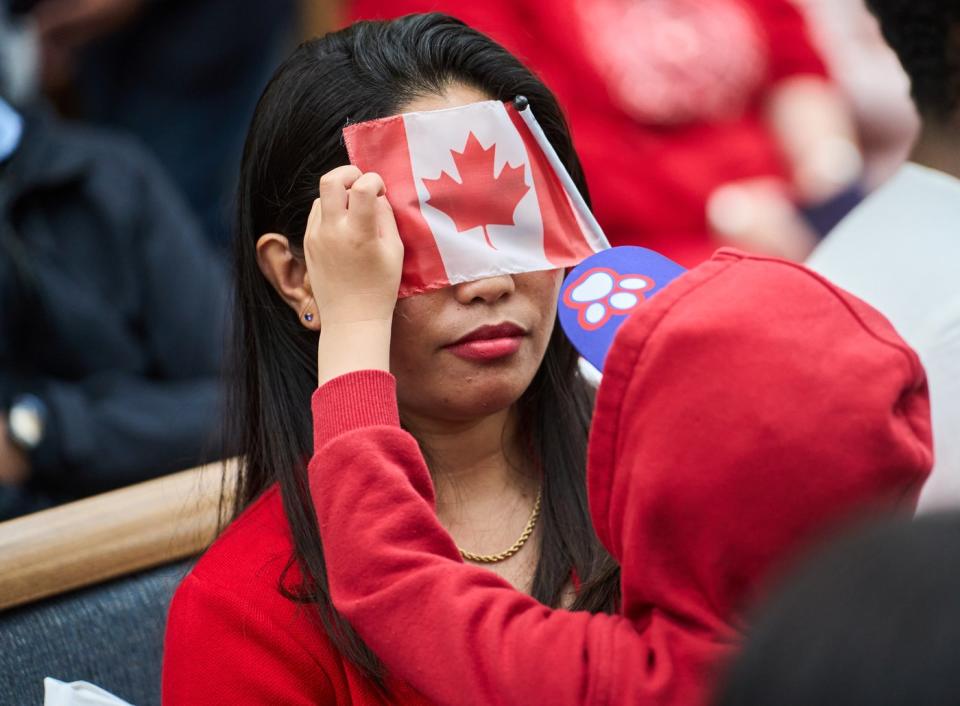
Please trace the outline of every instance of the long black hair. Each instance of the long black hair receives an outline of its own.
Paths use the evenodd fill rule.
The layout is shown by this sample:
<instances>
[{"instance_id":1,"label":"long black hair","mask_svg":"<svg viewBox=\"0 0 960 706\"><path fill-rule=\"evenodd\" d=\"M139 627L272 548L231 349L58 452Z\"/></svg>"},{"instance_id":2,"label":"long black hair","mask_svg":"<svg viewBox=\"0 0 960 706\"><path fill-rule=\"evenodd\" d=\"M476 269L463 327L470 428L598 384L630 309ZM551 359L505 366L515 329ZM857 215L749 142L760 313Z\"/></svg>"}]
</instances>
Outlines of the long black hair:
<instances>
[{"instance_id":1,"label":"long black hair","mask_svg":"<svg viewBox=\"0 0 960 706\"><path fill-rule=\"evenodd\" d=\"M323 173L349 162L341 134L345 125L395 114L415 96L440 94L454 82L471 86L500 101L526 95L543 129L586 198L586 185L562 114L551 92L520 62L495 42L447 15L413 15L387 22L363 22L303 44L277 69L257 105L245 146L240 173L235 254L237 311L232 356L234 443L243 456L232 512L234 518L271 484L278 481L295 548L287 569L298 563L304 582L293 591L280 586L288 596L313 605L334 646L368 677L383 685L383 667L332 605L329 596L325 563L305 468L312 446L310 398L316 386L317 335L304 327L259 271L254 244L263 232L283 233L299 256L308 214ZM577 356L557 326L535 378L520 400L521 428L543 472L542 542L532 590L535 599L557 607L573 570L583 584L574 608L609 612L616 604L619 578L617 568L597 540L588 513L585 485L586 440L592 402L589 388L577 372Z\"/></svg>"}]
</instances>

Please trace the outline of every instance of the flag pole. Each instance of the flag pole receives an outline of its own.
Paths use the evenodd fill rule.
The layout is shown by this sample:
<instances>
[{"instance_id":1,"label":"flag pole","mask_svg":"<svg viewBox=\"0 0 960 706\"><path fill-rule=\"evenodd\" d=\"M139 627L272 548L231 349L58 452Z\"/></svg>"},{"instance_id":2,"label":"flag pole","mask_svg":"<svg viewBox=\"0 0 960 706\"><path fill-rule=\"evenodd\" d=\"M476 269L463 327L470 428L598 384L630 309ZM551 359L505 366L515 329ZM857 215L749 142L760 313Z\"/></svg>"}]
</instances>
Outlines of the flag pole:
<instances>
[{"instance_id":1,"label":"flag pole","mask_svg":"<svg viewBox=\"0 0 960 706\"><path fill-rule=\"evenodd\" d=\"M609 249L610 245L602 229L584 200L578 189L536 119L526 97L518 94L513 101L513 105L521 117L553 168L565 190L572 206L576 214L593 240L592 246L595 251Z\"/></svg>"}]
</instances>

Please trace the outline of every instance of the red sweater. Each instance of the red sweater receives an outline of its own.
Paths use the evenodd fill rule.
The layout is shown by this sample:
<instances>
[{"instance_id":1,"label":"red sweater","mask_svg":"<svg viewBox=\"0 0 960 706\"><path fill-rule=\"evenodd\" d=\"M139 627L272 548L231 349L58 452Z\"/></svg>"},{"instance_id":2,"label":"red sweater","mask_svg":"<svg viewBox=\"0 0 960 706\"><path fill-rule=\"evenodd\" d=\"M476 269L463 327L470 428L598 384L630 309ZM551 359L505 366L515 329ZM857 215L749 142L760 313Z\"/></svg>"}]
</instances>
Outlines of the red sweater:
<instances>
[{"instance_id":1,"label":"red sweater","mask_svg":"<svg viewBox=\"0 0 960 706\"><path fill-rule=\"evenodd\" d=\"M239 517L212 545L177 589L169 611L163 664L162 701L166 706L247 705L386 704L367 680L335 651L309 606L298 606L283 596L278 589L283 569L294 550L277 486L272 486ZM398 702L406 704L428 703L406 685L395 680L389 684ZM294 565L286 576L285 586L297 586L301 575Z\"/></svg>"},{"instance_id":2,"label":"red sweater","mask_svg":"<svg viewBox=\"0 0 960 706\"><path fill-rule=\"evenodd\" d=\"M608 355L591 433L588 468L591 513L600 538L622 565L622 614L599 616L549 610L488 571L462 563L455 545L434 516L432 481L415 440L398 427L393 378L371 370L347 375L327 383L315 394L316 446L309 473L336 604L387 665L436 702L447 704L648 704L652 706L697 706L705 701L719 664L738 639L737 614L789 559L836 525L873 506L912 508L932 463L929 412L924 374L916 356L876 311L796 264L721 251L711 261L678 278L626 322Z\"/></svg>"},{"instance_id":3,"label":"red sweater","mask_svg":"<svg viewBox=\"0 0 960 706\"><path fill-rule=\"evenodd\" d=\"M786 79L801 75L826 76L826 69L810 39L802 16L789 0L736 0L751 15L759 31L760 77L744 84L744 93L728 102L744 104L740 113L720 119L693 120L674 125L660 124L634 116L618 97L612 67L615 55L603 56L604 49L667 41L652 27L636 37L626 23L588 26L582 8L595 8L596 0L351 0L351 19L391 18L414 12L441 11L452 15L494 38L536 72L555 93L569 120L576 148L588 181L594 213L613 245L644 245L689 267L709 258L716 246L708 232L706 202L715 188L735 180L758 177L789 178L774 135L764 122L764 102L773 88ZM724 53L749 51L727 36L718 50ZM710 89L696 84L687 89L691 94ZM598 32L604 35L592 42Z\"/></svg>"}]
</instances>

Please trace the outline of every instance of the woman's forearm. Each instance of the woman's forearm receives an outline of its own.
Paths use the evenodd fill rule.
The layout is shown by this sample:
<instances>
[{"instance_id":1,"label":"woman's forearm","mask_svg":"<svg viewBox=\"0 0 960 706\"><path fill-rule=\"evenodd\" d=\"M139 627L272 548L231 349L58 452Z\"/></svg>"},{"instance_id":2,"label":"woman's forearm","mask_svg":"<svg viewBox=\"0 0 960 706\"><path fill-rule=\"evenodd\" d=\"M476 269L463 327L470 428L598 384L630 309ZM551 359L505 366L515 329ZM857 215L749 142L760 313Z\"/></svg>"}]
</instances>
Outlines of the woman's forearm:
<instances>
[{"instance_id":1,"label":"woman's forearm","mask_svg":"<svg viewBox=\"0 0 960 706\"><path fill-rule=\"evenodd\" d=\"M362 370L370 370L389 371L389 355L391 335L391 322L387 320L371 320L356 323L326 326L322 328L318 346L318 384L321 385L339 376Z\"/></svg>"}]
</instances>

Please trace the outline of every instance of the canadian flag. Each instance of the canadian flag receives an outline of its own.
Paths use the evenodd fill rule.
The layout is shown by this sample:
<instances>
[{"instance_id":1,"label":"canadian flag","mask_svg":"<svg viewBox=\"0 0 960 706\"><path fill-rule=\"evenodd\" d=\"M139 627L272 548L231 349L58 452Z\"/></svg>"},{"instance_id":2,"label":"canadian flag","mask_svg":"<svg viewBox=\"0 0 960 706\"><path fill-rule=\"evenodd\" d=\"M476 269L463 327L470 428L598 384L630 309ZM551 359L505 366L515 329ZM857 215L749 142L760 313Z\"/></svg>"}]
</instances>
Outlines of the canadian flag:
<instances>
[{"instance_id":1,"label":"canadian flag","mask_svg":"<svg viewBox=\"0 0 960 706\"><path fill-rule=\"evenodd\" d=\"M404 114L348 126L343 133L351 163L364 171L375 171L383 177L405 249L400 297L492 276L571 267L610 246L529 109L517 110L513 104L488 101L455 108Z\"/></svg>"}]
</instances>

